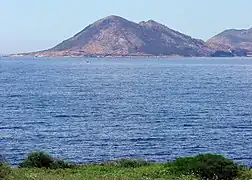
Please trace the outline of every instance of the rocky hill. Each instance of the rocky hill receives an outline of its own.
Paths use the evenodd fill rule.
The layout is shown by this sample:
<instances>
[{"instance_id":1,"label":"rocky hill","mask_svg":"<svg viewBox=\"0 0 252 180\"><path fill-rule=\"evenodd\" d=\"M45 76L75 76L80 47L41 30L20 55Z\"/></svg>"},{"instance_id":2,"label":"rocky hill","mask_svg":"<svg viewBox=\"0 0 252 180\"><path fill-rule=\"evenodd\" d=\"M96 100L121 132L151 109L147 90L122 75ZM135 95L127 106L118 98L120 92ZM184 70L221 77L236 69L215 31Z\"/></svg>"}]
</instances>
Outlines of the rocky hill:
<instances>
[{"instance_id":1,"label":"rocky hill","mask_svg":"<svg viewBox=\"0 0 252 180\"><path fill-rule=\"evenodd\" d=\"M245 50L251 52L252 50L252 28L250 29L241 29L243 30L232 29L226 30L219 34L218 34L206 42L210 46L218 46L227 47L234 50Z\"/></svg>"},{"instance_id":2,"label":"rocky hill","mask_svg":"<svg viewBox=\"0 0 252 180\"><path fill-rule=\"evenodd\" d=\"M145 22L145 21L138 23L132 22L118 16L109 16L93 23L71 38L66 40L52 48L44 51L26 54L24 55L45 56L95 56L93 57L102 56L100 57L109 56L171 56L175 55L188 57L193 56L209 56L213 51L204 41L196 39L171 29L159 23L152 20Z\"/></svg>"}]
</instances>

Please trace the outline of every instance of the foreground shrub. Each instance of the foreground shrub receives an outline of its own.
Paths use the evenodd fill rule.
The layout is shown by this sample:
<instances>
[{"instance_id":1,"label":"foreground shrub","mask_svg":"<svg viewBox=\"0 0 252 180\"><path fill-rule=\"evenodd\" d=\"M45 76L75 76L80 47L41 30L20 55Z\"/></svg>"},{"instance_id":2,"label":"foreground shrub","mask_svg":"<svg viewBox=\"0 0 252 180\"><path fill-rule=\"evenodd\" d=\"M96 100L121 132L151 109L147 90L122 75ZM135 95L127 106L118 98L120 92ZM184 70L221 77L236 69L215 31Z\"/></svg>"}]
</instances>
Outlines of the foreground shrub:
<instances>
[{"instance_id":1,"label":"foreground shrub","mask_svg":"<svg viewBox=\"0 0 252 180\"><path fill-rule=\"evenodd\" d=\"M0 164L0 179L4 179L10 174L11 170L12 169L8 166L10 165L4 164Z\"/></svg>"},{"instance_id":2,"label":"foreground shrub","mask_svg":"<svg viewBox=\"0 0 252 180\"><path fill-rule=\"evenodd\" d=\"M208 154L204 154L206 155L199 155L195 157L180 158L178 159L174 162L170 164L174 173L180 173L184 175L195 175L202 179L203 180L233 180L238 176L239 166L232 161L220 155Z\"/></svg>"},{"instance_id":3,"label":"foreground shrub","mask_svg":"<svg viewBox=\"0 0 252 180\"><path fill-rule=\"evenodd\" d=\"M50 168L52 163L53 163L54 160L53 159L49 154L42 152L34 152L27 155L29 156L19 165L22 168L30 168L34 167L39 168L45 167L43 168Z\"/></svg>"},{"instance_id":4,"label":"foreground shrub","mask_svg":"<svg viewBox=\"0 0 252 180\"><path fill-rule=\"evenodd\" d=\"M57 169L71 168L74 166L61 160L55 159L51 156L48 154L44 152L32 152L34 153L30 153L26 159L18 166L21 168L40 168Z\"/></svg>"},{"instance_id":5,"label":"foreground shrub","mask_svg":"<svg viewBox=\"0 0 252 180\"><path fill-rule=\"evenodd\" d=\"M102 163L102 165L109 166L113 166L127 168L135 168L145 166L147 166L151 164L150 162L144 160L128 159L121 159L119 160L110 162Z\"/></svg>"},{"instance_id":6,"label":"foreground shrub","mask_svg":"<svg viewBox=\"0 0 252 180\"><path fill-rule=\"evenodd\" d=\"M117 166L127 168L135 168L139 167L146 166L150 165L150 162L143 160L126 159L121 159L121 160L116 161Z\"/></svg>"},{"instance_id":7,"label":"foreground shrub","mask_svg":"<svg viewBox=\"0 0 252 180\"><path fill-rule=\"evenodd\" d=\"M55 161L51 164L50 168L53 169L63 169L74 168L75 166L75 165L68 163L62 160L56 160L58 159L54 160Z\"/></svg>"},{"instance_id":8,"label":"foreground shrub","mask_svg":"<svg viewBox=\"0 0 252 180\"><path fill-rule=\"evenodd\" d=\"M4 157L0 155L0 179L4 179L10 174L11 170L11 169L4 158L2 158Z\"/></svg>"},{"instance_id":9,"label":"foreground shrub","mask_svg":"<svg viewBox=\"0 0 252 180\"><path fill-rule=\"evenodd\" d=\"M6 159L1 155L0 156L0 164L2 164L7 163Z\"/></svg>"}]
</instances>

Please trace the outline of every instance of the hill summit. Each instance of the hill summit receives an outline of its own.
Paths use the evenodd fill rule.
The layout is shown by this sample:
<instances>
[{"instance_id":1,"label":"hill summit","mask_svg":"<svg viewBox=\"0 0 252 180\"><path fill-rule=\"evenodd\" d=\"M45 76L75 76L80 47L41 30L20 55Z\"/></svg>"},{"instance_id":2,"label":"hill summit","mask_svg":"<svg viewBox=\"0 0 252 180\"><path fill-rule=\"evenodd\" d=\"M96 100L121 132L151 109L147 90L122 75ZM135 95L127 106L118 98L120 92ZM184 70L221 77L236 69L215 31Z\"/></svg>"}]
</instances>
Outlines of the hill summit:
<instances>
[{"instance_id":1,"label":"hill summit","mask_svg":"<svg viewBox=\"0 0 252 180\"><path fill-rule=\"evenodd\" d=\"M40 56L73 56L88 57L125 56L172 56L176 55L189 57L194 56L208 56L213 52L203 40L196 39L171 29L159 23L152 20L137 23L130 21L118 16L112 15L97 21L89 25L80 32L52 48L44 51L29 53L29 55Z\"/></svg>"},{"instance_id":2,"label":"hill summit","mask_svg":"<svg viewBox=\"0 0 252 180\"><path fill-rule=\"evenodd\" d=\"M252 28L248 29L229 29L222 32L213 37L206 42L209 44L220 45L228 47L231 49L242 49L249 52L252 52Z\"/></svg>"}]
</instances>

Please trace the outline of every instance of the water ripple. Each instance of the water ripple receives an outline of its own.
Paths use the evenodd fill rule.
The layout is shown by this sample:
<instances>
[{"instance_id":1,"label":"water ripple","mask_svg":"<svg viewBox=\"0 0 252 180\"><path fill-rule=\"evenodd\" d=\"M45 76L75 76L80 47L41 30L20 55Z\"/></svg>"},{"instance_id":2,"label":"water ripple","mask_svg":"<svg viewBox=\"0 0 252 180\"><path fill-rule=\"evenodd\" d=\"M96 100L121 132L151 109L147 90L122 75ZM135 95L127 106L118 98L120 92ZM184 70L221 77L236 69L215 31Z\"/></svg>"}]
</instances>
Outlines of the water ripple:
<instances>
[{"instance_id":1,"label":"water ripple","mask_svg":"<svg viewBox=\"0 0 252 180\"><path fill-rule=\"evenodd\" d=\"M1 152L13 165L17 165L29 152L37 150L44 150L55 156L79 163L105 161L120 158L141 158L156 161L163 161L172 160L181 156L187 156L202 153L216 153L224 155L246 165L252 165L252 156L250 151L252 147L252 63L251 59L171 59L167 60L137 59L106 60L92 59L92 63L86 66L83 59L41 59L31 60L33 59L16 59L0 61L1 70L0 85L0 134Z\"/></svg>"}]
</instances>

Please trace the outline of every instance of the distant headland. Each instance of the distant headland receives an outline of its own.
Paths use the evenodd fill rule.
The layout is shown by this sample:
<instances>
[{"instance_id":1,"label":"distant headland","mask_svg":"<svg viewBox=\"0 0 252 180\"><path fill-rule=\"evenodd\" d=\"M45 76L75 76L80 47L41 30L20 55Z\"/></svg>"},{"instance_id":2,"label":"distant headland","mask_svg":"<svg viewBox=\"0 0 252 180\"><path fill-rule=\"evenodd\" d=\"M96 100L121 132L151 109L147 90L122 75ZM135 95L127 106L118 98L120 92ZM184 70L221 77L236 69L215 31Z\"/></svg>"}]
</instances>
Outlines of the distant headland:
<instances>
[{"instance_id":1,"label":"distant headland","mask_svg":"<svg viewBox=\"0 0 252 180\"><path fill-rule=\"evenodd\" d=\"M245 56L252 56L252 29L244 30L227 30L217 35L205 42L199 39L196 39L169 28L166 26L152 20L144 21L137 23L130 21L118 16L112 15L97 21L89 25L80 32L52 48L47 50L28 53L13 54L9 56L23 56L46 57L56 56L77 57L175 57L222 57Z\"/></svg>"}]
</instances>

